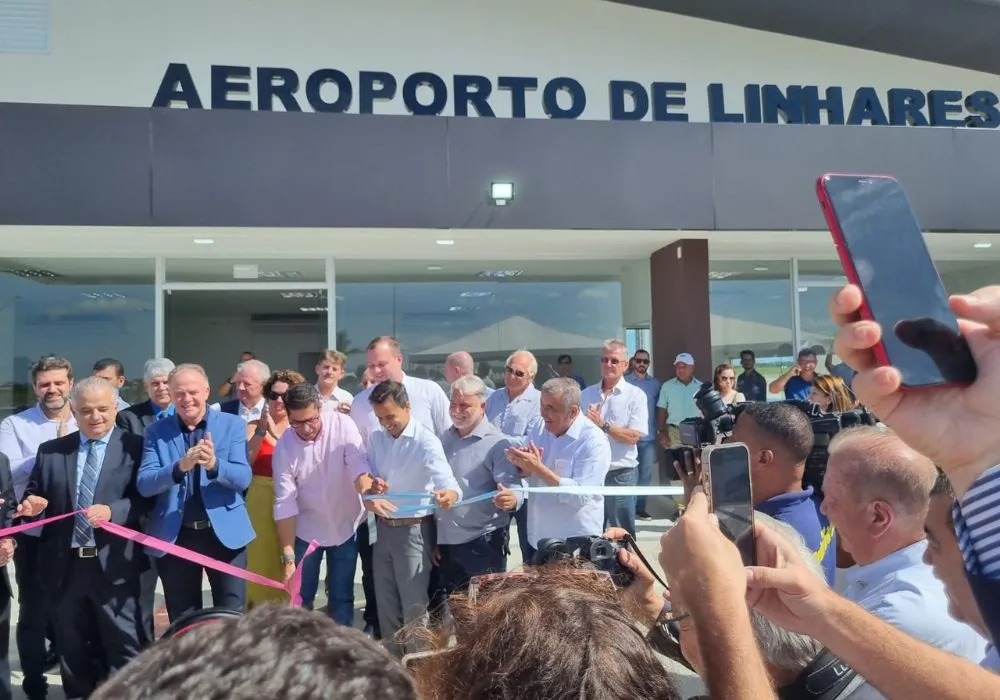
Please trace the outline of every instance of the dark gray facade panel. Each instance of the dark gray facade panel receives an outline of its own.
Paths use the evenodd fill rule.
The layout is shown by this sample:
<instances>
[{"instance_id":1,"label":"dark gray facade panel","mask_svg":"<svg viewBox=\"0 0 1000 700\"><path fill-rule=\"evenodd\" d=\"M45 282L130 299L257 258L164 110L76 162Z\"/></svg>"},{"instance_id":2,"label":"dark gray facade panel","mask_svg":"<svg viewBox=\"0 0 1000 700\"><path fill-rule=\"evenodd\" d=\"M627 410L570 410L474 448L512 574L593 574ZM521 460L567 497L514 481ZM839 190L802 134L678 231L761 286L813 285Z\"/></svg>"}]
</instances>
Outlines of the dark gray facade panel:
<instances>
[{"instance_id":1,"label":"dark gray facade panel","mask_svg":"<svg viewBox=\"0 0 1000 700\"><path fill-rule=\"evenodd\" d=\"M822 229L826 226L815 193L816 178L827 172L884 174L893 175L901 181L924 228L939 230L958 230L955 193L961 169L955 143L981 134L966 134L947 129L894 127L864 127L714 124L713 128L715 200L717 229L750 230ZM998 224L982 216L973 221L966 214L961 223L980 229L994 227ZM1000 207L995 201L991 207L1000 213Z\"/></svg>"},{"instance_id":2,"label":"dark gray facade panel","mask_svg":"<svg viewBox=\"0 0 1000 700\"><path fill-rule=\"evenodd\" d=\"M114 108L0 103L0 223L31 225L147 225L151 224L148 110L130 110Z\"/></svg>"},{"instance_id":3,"label":"dark gray facade panel","mask_svg":"<svg viewBox=\"0 0 1000 700\"><path fill-rule=\"evenodd\" d=\"M447 121L428 117L367 117L352 115L151 109L153 128L154 217L158 226L332 227L441 227L447 204Z\"/></svg>"},{"instance_id":4,"label":"dark gray facade panel","mask_svg":"<svg viewBox=\"0 0 1000 700\"><path fill-rule=\"evenodd\" d=\"M890 173L902 180L925 227L932 230L1000 231L1000 139L993 130L923 128L659 123L307 114L25 105L0 105L0 225L246 226L251 227L432 228L758 230L824 229L813 188L817 176L827 171ZM515 201L502 209L487 203L489 182L507 179L516 183Z\"/></svg>"},{"instance_id":5,"label":"dark gray facade panel","mask_svg":"<svg viewBox=\"0 0 1000 700\"><path fill-rule=\"evenodd\" d=\"M450 185L448 226L456 228L561 229L709 229L713 227L711 125L705 124L642 123L449 118ZM499 208L487 203L489 182L498 180L516 182L514 204Z\"/></svg>"}]
</instances>

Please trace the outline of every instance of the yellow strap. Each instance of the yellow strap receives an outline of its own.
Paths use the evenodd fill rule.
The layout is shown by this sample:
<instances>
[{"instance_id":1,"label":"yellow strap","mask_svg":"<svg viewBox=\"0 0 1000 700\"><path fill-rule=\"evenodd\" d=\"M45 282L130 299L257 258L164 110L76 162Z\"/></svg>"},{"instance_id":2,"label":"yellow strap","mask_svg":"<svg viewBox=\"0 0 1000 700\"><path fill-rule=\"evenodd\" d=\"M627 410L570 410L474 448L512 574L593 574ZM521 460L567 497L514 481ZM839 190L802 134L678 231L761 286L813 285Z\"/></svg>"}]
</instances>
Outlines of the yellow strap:
<instances>
[{"instance_id":1,"label":"yellow strap","mask_svg":"<svg viewBox=\"0 0 1000 700\"><path fill-rule=\"evenodd\" d=\"M821 544L819 548L815 553L814 556L818 561L822 562L835 534L835 528L831 525L829 525L821 531Z\"/></svg>"}]
</instances>

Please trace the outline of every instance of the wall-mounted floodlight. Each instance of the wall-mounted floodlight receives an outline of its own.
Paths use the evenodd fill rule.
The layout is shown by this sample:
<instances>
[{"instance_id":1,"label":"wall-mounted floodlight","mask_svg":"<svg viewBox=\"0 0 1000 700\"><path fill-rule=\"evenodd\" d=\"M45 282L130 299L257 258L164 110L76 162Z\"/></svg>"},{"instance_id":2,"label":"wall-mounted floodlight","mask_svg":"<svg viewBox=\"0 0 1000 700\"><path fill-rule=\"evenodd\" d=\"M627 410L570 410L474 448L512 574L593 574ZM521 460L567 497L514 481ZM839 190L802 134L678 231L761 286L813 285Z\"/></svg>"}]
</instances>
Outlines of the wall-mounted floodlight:
<instances>
[{"instance_id":1,"label":"wall-mounted floodlight","mask_svg":"<svg viewBox=\"0 0 1000 700\"><path fill-rule=\"evenodd\" d=\"M512 182L492 182L490 186L490 197L496 206L503 206L513 199L514 195L514 186Z\"/></svg>"}]
</instances>

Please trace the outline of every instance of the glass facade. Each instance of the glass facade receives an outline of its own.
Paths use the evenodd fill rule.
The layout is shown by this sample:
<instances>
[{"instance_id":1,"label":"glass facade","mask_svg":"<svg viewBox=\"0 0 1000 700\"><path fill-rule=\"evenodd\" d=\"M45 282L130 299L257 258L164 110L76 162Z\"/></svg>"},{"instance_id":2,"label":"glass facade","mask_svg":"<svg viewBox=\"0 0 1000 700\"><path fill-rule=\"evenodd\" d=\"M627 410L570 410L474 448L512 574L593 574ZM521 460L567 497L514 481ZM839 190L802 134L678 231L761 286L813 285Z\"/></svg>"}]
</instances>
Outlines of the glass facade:
<instances>
[{"instance_id":1,"label":"glass facade","mask_svg":"<svg viewBox=\"0 0 1000 700\"><path fill-rule=\"evenodd\" d=\"M95 259L91 260L47 259L0 259L0 418L36 401L30 386L30 366L42 356L51 354L65 357L73 364L75 376L88 376L95 360L110 356L123 362L129 381L122 393L126 400L138 400L144 396L141 381L142 364L154 354L155 314L154 260Z\"/></svg>"},{"instance_id":2,"label":"glass facade","mask_svg":"<svg viewBox=\"0 0 1000 700\"><path fill-rule=\"evenodd\" d=\"M348 355L348 371L359 377L365 365L365 347L372 338L381 334L393 334L401 344L408 373L440 381L444 358L451 353L462 349L472 354L477 364L477 374L494 386L502 386L504 362L511 352L523 348L532 350L539 362L538 383L554 376L557 356L569 353L574 359L574 371L590 383L598 380L600 347L607 337L622 337L621 283L617 281L477 281L345 282L336 285L337 347Z\"/></svg>"}]
</instances>

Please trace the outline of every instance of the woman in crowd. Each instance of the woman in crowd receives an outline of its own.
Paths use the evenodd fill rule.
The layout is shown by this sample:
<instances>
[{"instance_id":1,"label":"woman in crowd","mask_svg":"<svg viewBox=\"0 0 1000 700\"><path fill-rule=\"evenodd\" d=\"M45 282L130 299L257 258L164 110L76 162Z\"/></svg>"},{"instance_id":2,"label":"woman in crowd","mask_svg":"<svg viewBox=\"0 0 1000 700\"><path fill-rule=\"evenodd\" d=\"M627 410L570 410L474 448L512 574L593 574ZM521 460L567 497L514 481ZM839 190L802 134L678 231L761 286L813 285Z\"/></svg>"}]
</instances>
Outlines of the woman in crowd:
<instances>
[{"instance_id":1,"label":"woman in crowd","mask_svg":"<svg viewBox=\"0 0 1000 700\"><path fill-rule=\"evenodd\" d=\"M282 581L283 571L280 561L281 551L276 532L273 516L275 496L272 478L272 457L275 444L289 426L283 395L291 385L304 382L305 378L297 372L290 370L279 370L271 375L270 379L264 385L263 392L266 402L260 418L248 424L248 460L251 465L253 476L246 498L247 506L256 537L247 547L247 570L277 581ZM271 600L287 600L287 595L282 591L248 582L247 595L247 608Z\"/></svg>"},{"instance_id":2,"label":"woman in crowd","mask_svg":"<svg viewBox=\"0 0 1000 700\"><path fill-rule=\"evenodd\" d=\"M713 381L714 388L719 392L725 404L730 405L736 403L741 403L746 401L745 396L736 390L736 377L735 368L730 364L721 364L715 367Z\"/></svg>"},{"instance_id":3,"label":"woman in crowd","mask_svg":"<svg viewBox=\"0 0 1000 700\"><path fill-rule=\"evenodd\" d=\"M674 700L679 697L673 682L645 638L644 630L627 614L609 577L555 563L528 574L514 574L492 577L449 599L456 642L452 647L439 640L437 650L403 658L413 674L422 700L466 700L482 698L516 698L523 700ZM436 640L440 633L417 631Z\"/></svg>"},{"instance_id":4,"label":"woman in crowd","mask_svg":"<svg viewBox=\"0 0 1000 700\"><path fill-rule=\"evenodd\" d=\"M816 375L809 400L820 407L824 412L843 412L855 409L858 405L843 379L832 375Z\"/></svg>"}]
</instances>

